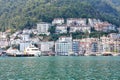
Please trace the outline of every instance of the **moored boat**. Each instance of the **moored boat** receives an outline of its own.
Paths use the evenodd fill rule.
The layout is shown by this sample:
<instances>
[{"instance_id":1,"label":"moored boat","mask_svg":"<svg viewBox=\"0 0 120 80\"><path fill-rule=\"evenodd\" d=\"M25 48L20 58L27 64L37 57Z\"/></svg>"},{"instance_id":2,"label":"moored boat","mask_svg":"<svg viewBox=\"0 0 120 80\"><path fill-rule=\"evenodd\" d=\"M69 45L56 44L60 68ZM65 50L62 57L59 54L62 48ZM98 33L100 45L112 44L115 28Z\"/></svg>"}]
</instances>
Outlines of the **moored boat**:
<instances>
[{"instance_id":1,"label":"moored boat","mask_svg":"<svg viewBox=\"0 0 120 80\"><path fill-rule=\"evenodd\" d=\"M34 46L35 45L31 45L29 46L25 49L24 54L37 56L40 57L41 55L41 51L39 50L40 49Z\"/></svg>"}]
</instances>

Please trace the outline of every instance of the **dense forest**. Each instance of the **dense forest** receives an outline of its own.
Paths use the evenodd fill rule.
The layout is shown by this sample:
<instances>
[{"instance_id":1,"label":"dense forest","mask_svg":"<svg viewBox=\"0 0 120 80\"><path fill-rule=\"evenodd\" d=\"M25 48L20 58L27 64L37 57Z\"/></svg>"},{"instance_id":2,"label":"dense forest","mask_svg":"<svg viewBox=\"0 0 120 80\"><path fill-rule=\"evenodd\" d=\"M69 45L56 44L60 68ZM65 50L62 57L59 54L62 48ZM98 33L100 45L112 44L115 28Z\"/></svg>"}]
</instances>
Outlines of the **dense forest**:
<instances>
[{"instance_id":1,"label":"dense forest","mask_svg":"<svg viewBox=\"0 0 120 80\"><path fill-rule=\"evenodd\" d=\"M104 21L107 21L114 24L118 26L120 26L120 1L118 0L0 0L0 30L4 31L7 29L14 29L19 30L17 29L31 28L34 26L36 26L36 23L42 21L51 22L53 19L58 17L63 18L81 18L79 17L86 18L98 18Z\"/></svg>"}]
</instances>

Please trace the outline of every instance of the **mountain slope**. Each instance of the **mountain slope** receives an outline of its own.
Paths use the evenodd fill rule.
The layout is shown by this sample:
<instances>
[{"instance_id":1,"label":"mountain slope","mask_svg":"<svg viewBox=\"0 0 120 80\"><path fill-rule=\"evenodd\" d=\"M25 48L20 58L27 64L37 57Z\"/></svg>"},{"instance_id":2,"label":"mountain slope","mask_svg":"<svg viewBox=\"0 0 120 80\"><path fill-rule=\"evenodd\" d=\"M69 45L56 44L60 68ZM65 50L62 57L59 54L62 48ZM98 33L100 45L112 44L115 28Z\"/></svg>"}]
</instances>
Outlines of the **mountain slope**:
<instances>
[{"instance_id":1,"label":"mountain slope","mask_svg":"<svg viewBox=\"0 0 120 80\"><path fill-rule=\"evenodd\" d=\"M110 0L108 3L108 0L0 0L0 30L5 31L3 30L11 28L13 29L17 29L30 28L36 24L36 22L43 21L50 22L54 19L52 18L61 17L66 18L73 17L77 18L81 17L88 18L99 18L106 21L106 20L119 26L120 26L120 11L118 9L118 5L116 8L116 2L112 2L115 0Z\"/></svg>"}]
</instances>

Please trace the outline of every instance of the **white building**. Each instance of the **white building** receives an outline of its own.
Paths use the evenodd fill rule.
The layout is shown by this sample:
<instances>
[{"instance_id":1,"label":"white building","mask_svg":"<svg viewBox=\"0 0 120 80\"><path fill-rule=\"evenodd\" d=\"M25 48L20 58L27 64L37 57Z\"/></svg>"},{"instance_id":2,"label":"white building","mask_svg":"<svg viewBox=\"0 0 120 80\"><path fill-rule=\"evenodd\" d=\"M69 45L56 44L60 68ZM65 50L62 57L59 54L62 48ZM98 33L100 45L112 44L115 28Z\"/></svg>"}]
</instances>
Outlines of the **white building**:
<instances>
[{"instance_id":1,"label":"white building","mask_svg":"<svg viewBox=\"0 0 120 80\"><path fill-rule=\"evenodd\" d=\"M32 29L28 30L30 29L25 29L21 32L23 32L23 34L28 34L32 33Z\"/></svg>"},{"instance_id":2,"label":"white building","mask_svg":"<svg viewBox=\"0 0 120 80\"><path fill-rule=\"evenodd\" d=\"M4 47L9 46L9 42L7 38L7 33L3 32L0 32L0 48L6 48Z\"/></svg>"},{"instance_id":3,"label":"white building","mask_svg":"<svg viewBox=\"0 0 120 80\"><path fill-rule=\"evenodd\" d=\"M67 25L59 25L57 26L56 27L56 33L67 33Z\"/></svg>"},{"instance_id":4,"label":"white building","mask_svg":"<svg viewBox=\"0 0 120 80\"><path fill-rule=\"evenodd\" d=\"M27 48L30 44L31 46L31 42L21 42L20 45L20 51L23 52L24 52L25 48Z\"/></svg>"},{"instance_id":5,"label":"white building","mask_svg":"<svg viewBox=\"0 0 120 80\"><path fill-rule=\"evenodd\" d=\"M22 40L20 39L16 39L14 40L10 40L10 45L13 46L11 45L16 45L20 44Z\"/></svg>"},{"instance_id":6,"label":"white building","mask_svg":"<svg viewBox=\"0 0 120 80\"><path fill-rule=\"evenodd\" d=\"M50 33L48 31L51 26L51 24L43 22L37 24L37 29L39 34L44 34L49 35Z\"/></svg>"},{"instance_id":7,"label":"white building","mask_svg":"<svg viewBox=\"0 0 120 80\"><path fill-rule=\"evenodd\" d=\"M64 19L62 18L55 18L52 22L53 25L60 25L64 24Z\"/></svg>"},{"instance_id":8,"label":"white building","mask_svg":"<svg viewBox=\"0 0 120 80\"><path fill-rule=\"evenodd\" d=\"M26 33L27 34L21 34L17 36L19 37L24 41L30 41L30 35Z\"/></svg>"},{"instance_id":9,"label":"white building","mask_svg":"<svg viewBox=\"0 0 120 80\"><path fill-rule=\"evenodd\" d=\"M0 48L4 48L8 46L9 46L9 41L5 38L0 38Z\"/></svg>"},{"instance_id":10,"label":"white building","mask_svg":"<svg viewBox=\"0 0 120 80\"><path fill-rule=\"evenodd\" d=\"M52 50L54 46L54 41L50 41L52 42L40 42L40 48L41 52L48 52L52 51Z\"/></svg>"},{"instance_id":11,"label":"white building","mask_svg":"<svg viewBox=\"0 0 120 80\"><path fill-rule=\"evenodd\" d=\"M116 26L111 24L107 22L102 22L100 23L96 23L94 26L95 30L100 31L107 32L112 31L116 31Z\"/></svg>"},{"instance_id":12,"label":"white building","mask_svg":"<svg viewBox=\"0 0 120 80\"><path fill-rule=\"evenodd\" d=\"M63 37L59 38L59 39L55 44L55 49L56 55L64 56L65 55L69 55L70 52L72 52L72 38L70 37Z\"/></svg>"},{"instance_id":13,"label":"white building","mask_svg":"<svg viewBox=\"0 0 120 80\"><path fill-rule=\"evenodd\" d=\"M86 19L82 18L84 19L80 18L68 18L67 20L67 24L68 26L75 25L77 26L82 25L86 25Z\"/></svg>"},{"instance_id":14,"label":"white building","mask_svg":"<svg viewBox=\"0 0 120 80\"><path fill-rule=\"evenodd\" d=\"M120 34L115 33L111 33L110 35L109 33L109 37L112 39L117 40L115 39L120 39Z\"/></svg>"},{"instance_id":15,"label":"white building","mask_svg":"<svg viewBox=\"0 0 120 80\"><path fill-rule=\"evenodd\" d=\"M88 31L90 34L91 30L91 27L87 26L71 26L70 28L70 32L74 32L79 31L80 32L84 32Z\"/></svg>"},{"instance_id":16,"label":"white building","mask_svg":"<svg viewBox=\"0 0 120 80\"><path fill-rule=\"evenodd\" d=\"M120 34L120 28L117 28L117 29Z\"/></svg>"},{"instance_id":17,"label":"white building","mask_svg":"<svg viewBox=\"0 0 120 80\"><path fill-rule=\"evenodd\" d=\"M102 22L98 19L93 19L89 18L88 21L88 23L92 28L95 24L100 23Z\"/></svg>"}]
</instances>

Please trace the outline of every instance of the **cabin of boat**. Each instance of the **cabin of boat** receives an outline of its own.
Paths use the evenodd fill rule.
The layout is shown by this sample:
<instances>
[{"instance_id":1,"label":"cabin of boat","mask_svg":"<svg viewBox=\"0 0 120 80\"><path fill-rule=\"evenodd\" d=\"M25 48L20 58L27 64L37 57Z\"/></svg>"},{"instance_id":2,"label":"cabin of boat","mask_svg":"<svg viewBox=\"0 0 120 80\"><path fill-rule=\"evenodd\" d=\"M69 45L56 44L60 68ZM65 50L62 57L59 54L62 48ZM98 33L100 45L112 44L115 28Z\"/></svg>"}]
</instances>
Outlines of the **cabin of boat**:
<instances>
[{"instance_id":1,"label":"cabin of boat","mask_svg":"<svg viewBox=\"0 0 120 80\"><path fill-rule=\"evenodd\" d=\"M25 54L27 54L36 56L40 56L41 54L41 50L40 52L39 48L38 48L33 45L28 46L25 50L24 53Z\"/></svg>"}]
</instances>

